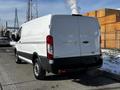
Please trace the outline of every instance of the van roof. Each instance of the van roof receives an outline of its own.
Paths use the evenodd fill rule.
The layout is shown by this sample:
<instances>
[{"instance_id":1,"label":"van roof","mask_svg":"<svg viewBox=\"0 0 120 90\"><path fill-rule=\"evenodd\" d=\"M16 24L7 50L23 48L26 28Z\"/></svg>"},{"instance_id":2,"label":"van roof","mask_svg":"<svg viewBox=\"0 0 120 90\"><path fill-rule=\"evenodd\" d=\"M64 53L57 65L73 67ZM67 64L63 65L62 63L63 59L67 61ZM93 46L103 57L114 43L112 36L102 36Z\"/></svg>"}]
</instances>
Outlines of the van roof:
<instances>
[{"instance_id":1,"label":"van roof","mask_svg":"<svg viewBox=\"0 0 120 90\"><path fill-rule=\"evenodd\" d=\"M20 26L24 26L25 24L29 24L30 23L38 20L42 18L50 18L58 16L78 16L76 17L80 16L80 17L93 18L94 20L94 17L91 17L79 15L69 15L65 14L67 15L63 14L47 14L49 15L42 16L32 20L24 23Z\"/></svg>"}]
</instances>

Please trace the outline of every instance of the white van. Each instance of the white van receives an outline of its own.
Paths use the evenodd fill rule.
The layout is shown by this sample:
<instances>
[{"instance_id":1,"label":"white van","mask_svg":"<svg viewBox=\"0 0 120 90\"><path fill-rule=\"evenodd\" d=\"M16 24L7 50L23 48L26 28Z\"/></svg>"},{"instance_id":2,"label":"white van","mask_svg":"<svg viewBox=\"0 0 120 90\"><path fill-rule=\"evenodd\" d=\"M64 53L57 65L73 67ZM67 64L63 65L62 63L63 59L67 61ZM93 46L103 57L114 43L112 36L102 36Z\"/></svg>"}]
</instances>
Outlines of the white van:
<instances>
[{"instance_id":1,"label":"white van","mask_svg":"<svg viewBox=\"0 0 120 90\"><path fill-rule=\"evenodd\" d=\"M21 63L22 60L33 64L33 71L36 78L37 79L44 79L46 72L52 72L56 74L63 70L71 70L97 68L101 67L102 63L101 53L100 42L100 30L99 32L100 27L97 20L95 18L83 16L71 15L48 15L30 21L22 25L19 31L19 35L16 37L19 37L18 41L15 46L16 63Z\"/></svg>"}]
</instances>

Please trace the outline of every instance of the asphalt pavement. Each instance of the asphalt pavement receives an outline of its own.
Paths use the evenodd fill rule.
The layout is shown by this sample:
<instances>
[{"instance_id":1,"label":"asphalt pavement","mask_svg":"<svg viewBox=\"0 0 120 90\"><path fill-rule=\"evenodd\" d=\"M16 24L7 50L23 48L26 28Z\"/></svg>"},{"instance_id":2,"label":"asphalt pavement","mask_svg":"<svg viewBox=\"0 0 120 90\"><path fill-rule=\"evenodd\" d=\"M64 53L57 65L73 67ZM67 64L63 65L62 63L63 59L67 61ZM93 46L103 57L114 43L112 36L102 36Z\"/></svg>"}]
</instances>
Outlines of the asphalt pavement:
<instances>
[{"instance_id":1,"label":"asphalt pavement","mask_svg":"<svg viewBox=\"0 0 120 90\"><path fill-rule=\"evenodd\" d=\"M62 75L55 75L51 73L47 73L47 76L45 80L37 80L35 79L33 74L32 65L30 64L25 63L21 64L16 64L15 61L15 57L13 52L13 48L11 47L0 47L0 89L3 90L120 90L120 83L117 81L107 77L105 77L104 73L99 73L99 71L92 73L94 74L89 74L82 71L78 73L74 73Z\"/></svg>"}]
</instances>

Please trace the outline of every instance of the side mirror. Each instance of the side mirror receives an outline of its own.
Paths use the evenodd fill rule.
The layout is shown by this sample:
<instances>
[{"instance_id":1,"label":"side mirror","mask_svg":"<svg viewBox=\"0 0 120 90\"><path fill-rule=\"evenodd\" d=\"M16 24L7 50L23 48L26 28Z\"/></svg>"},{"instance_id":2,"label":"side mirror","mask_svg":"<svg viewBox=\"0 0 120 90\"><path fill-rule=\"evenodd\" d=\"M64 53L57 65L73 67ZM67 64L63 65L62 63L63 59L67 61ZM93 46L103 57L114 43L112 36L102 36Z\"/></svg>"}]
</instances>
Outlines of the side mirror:
<instances>
[{"instance_id":1,"label":"side mirror","mask_svg":"<svg viewBox=\"0 0 120 90\"><path fill-rule=\"evenodd\" d=\"M12 34L12 40L17 42L18 41L20 40L20 36L18 34L14 35L16 34Z\"/></svg>"},{"instance_id":2,"label":"side mirror","mask_svg":"<svg viewBox=\"0 0 120 90\"><path fill-rule=\"evenodd\" d=\"M15 40L15 35L13 33L11 37L14 42Z\"/></svg>"}]
</instances>

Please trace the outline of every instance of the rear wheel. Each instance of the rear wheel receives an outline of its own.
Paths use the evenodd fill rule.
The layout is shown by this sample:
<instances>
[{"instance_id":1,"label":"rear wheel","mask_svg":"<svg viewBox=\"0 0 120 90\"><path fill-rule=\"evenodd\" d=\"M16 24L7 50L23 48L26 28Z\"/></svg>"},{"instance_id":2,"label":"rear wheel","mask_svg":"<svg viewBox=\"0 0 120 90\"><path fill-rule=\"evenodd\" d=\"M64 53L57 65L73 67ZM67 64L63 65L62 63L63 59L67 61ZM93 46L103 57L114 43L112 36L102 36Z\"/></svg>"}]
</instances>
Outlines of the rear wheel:
<instances>
[{"instance_id":1,"label":"rear wheel","mask_svg":"<svg viewBox=\"0 0 120 90\"><path fill-rule=\"evenodd\" d=\"M15 55L16 59L15 57L15 61L17 64L21 64L22 62L22 61L18 56L17 50L16 52Z\"/></svg>"},{"instance_id":2,"label":"rear wheel","mask_svg":"<svg viewBox=\"0 0 120 90\"><path fill-rule=\"evenodd\" d=\"M39 80L43 80L45 78L46 72L42 67L38 58L34 61L36 62L33 64L33 71L35 78Z\"/></svg>"}]
</instances>

